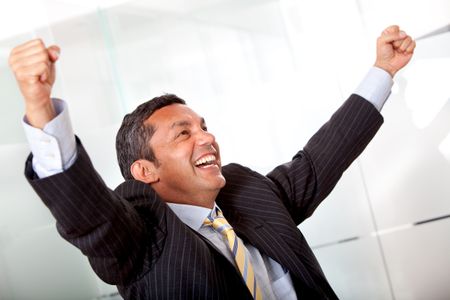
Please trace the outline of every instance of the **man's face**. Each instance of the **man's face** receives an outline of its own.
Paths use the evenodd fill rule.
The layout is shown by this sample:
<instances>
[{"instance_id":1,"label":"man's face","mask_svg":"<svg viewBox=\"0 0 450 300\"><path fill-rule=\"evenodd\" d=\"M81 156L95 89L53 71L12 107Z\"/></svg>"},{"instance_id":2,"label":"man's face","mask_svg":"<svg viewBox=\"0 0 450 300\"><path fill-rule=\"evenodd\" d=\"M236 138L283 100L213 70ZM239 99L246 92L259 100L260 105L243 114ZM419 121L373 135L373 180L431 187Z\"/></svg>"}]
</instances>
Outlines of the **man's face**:
<instances>
[{"instance_id":1,"label":"man's face","mask_svg":"<svg viewBox=\"0 0 450 300\"><path fill-rule=\"evenodd\" d=\"M156 129L150 141L150 144L159 163L153 168L159 180L151 185L165 201L171 202L191 204L202 206L211 206L220 189L225 185L225 179L222 174L219 148L214 136L207 131L205 121L187 106L180 104L171 104L156 111L146 120L146 124L150 124Z\"/></svg>"}]
</instances>

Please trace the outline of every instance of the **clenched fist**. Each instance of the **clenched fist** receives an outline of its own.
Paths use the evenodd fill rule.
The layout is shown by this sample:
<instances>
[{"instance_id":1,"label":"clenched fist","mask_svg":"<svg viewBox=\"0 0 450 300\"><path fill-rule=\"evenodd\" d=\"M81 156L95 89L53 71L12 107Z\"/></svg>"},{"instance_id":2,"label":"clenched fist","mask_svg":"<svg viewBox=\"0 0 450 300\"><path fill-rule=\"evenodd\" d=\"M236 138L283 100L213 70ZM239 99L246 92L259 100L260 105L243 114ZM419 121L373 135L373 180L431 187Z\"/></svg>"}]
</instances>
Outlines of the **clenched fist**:
<instances>
[{"instance_id":1,"label":"clenched fist","mask_svg":"<svg viewBox=\"0 0 450 300\"><path fill-rule=\"evenodd\" d=\"M25 101L26 113L29 124L38 128L43 128L48 122L54 118L55 114L54 108L50 99L51 92L55 79L55 63L59 56L60 48L55 46L46 47L41 39L36 39L27 42L14 48L11 52L9 59L9 64L14 74Z\"/></svg>"},{"instance_id":2,"label":"clenched fist","mask_svg":"<svg viewBox=\"0 0 450 300\"><path fill-rule=\"evenodd\" d=\"M394 25L385 29L377 40L377 57L374 65L387 71L392 77L411 60L416 44L414 40L403 31L400 30L399 26Z\"/></svg>"}]
</instances>

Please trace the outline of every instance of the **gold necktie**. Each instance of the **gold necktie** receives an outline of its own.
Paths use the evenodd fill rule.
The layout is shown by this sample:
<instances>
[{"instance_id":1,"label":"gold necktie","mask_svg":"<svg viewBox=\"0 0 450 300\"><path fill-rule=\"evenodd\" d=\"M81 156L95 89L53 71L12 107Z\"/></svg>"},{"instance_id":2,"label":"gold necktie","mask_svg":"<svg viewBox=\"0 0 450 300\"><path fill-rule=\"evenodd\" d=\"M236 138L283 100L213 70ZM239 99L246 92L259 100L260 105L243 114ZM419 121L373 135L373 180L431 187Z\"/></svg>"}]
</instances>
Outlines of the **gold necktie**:
<instances>
[{"instance_id":1,"label":"gold necktie","mask_svg":"<svg viewBox=\"0 0 450 300\"><path fill-rule=\"evenodd\" d=\"M254 271L248 256L246 254L243 242L236 234L233 229L223 216L222 212L218 208L216 217L209 216L204 220L204 225L211 226L218 232L225 236L228 241L228 245L234 257L235 261L242 276L246 284L254 299L260 300L262 299L262 295L255 278Z\"/></svg>"}]
</instances>

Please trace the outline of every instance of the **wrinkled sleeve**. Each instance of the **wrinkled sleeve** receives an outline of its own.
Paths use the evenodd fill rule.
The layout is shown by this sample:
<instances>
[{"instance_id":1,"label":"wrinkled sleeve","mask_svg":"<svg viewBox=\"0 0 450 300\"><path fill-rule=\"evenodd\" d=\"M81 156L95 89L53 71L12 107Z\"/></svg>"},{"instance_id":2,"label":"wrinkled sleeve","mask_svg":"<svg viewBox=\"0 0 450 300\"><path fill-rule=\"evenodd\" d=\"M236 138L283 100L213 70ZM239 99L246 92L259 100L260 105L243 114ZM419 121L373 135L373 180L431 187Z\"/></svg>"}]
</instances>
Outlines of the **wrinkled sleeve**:
<instances>
[{"instance_id":1,"label":"wrinkled sleeve","mask_svg":"<svg viewBox=\"0 0 450 300\"><path fill-rule=\"evenodd\" d=\"M156 254L151 251L158 241L152 238L157 228L148 228L138 213L131 204L118 193L109 189L94 168L80 141L77 138L77 157L72 166L63 172L40 179L33 170L31 153L26 163L25 174L29 182L56 219L57 223L57 229L61 236L80 249L88 258L95 272L106 282L112 284L124 284L131 281L147 271L151 266L151 261L156 257L148 257ZM136 187L145 191L146 184Z\"/></svg>"}]
</instances>

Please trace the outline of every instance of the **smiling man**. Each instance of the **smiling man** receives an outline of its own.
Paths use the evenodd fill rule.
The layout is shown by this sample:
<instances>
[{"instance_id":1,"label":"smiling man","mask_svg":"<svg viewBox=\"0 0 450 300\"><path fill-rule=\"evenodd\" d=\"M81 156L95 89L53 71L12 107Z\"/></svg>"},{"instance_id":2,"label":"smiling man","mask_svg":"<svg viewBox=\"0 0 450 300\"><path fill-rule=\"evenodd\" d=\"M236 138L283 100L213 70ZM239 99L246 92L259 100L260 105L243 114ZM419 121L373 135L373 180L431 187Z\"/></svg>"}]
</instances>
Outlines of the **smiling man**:
<instances>
[{"instance_id":1,"label":"smiling man","mask_svg":"<svg viewBox=\"0 0 450 300\"><path fill-rule=\"evenodd\" d=\"M113 191L108 188L94 169L81 142L72 132L67 107L63 101L50 98L55 78L54 65L59 56L59 47L46 47L41 40L33 40L17 47L11 52L10 63L25 101L24 126L32 152L27 161L25 173L28 180L55 217L59 233L87 256L94 271L106 282L117 285L120 294L126 299L337 299L336 295L327 281L313 253L297 226L312 214L323 199L330 193L342 174L372 139L383 121L379 112L389 95L393 76L410 61L416 43L395 25L382 32L377 42L377 60L357 89L329 120L288 163L281 165L265 176L237 164L222 166L218 144L206 127L205 120L186 105L185 101L172 94L160 96L142 104L125 117L117 135L116 146L119 165L125 181Z\"/></svg>"},{"instance_id":2,"label":"smiling man","mask_svg":"<svg viewBox=\"0 0 450 300\"><path fill-rule=\"evenodd\" d=\"M126 116L117 136L117 149L124 149L130 149L135 142L126 138L134 128L135 120L138 114L143 112L143 129L151 132L151 138L144 140L141 146L144 153L148 147L154 154L154 158L150 156L136 156L121 161L121 155L119 154L119 163L122 167L124 179L135 179L152 185L152 187L163 200L170 203L181 203L200 206L209 208L213 208L215 199L219 191L225 184L225 179L221 172L221 167L219 147L213 135L207 131L205 120L185 105L184 101L174 95L165 95L156 99L152 102L143 104L135 113ZM154 111L151 106L159 102L167 105ZM118 150L118 154L123 152Z\"/></svg>"}]
</instances>

